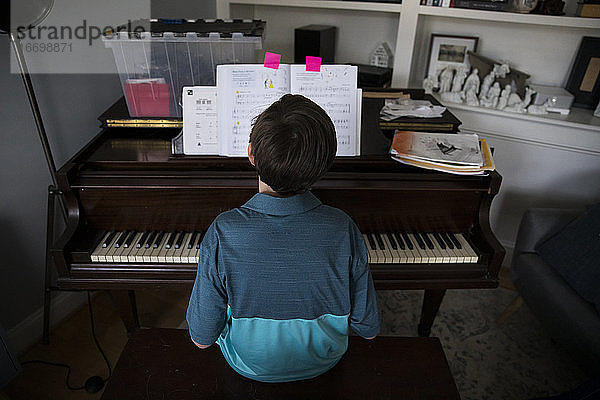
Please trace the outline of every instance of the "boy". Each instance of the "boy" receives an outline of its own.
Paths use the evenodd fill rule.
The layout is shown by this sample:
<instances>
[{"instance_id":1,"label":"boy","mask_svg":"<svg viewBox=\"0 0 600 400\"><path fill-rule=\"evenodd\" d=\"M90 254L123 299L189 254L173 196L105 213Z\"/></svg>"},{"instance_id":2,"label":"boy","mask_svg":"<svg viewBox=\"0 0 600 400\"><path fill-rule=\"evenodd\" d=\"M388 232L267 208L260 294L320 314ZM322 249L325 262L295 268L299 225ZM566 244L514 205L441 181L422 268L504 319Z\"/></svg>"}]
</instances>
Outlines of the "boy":
<instances>
[{"instance_id":1,"label":"boy","mask_svg":"<svg viewBox=\"0 0 600 400\"><path fill-rule=\"evenodd\" d=\"M312 378L328 370L338 362L346 350L350 328L362 337L373 338L380 332L380 316L364 243L360 232L350 217L340 210L322 204L308 189L330 168L335 156L337 144L334 126L325 111L308 99L299 95L285 95L259 115L251 130L248 156L259 175L259 192L241 207L220 214L207 230L201 246L197 276L187 311L187 319L191 338L198 347L206 348L216 341L229 365L243 376L265 382L279 382Z\"/></svg>"}]
</instances>

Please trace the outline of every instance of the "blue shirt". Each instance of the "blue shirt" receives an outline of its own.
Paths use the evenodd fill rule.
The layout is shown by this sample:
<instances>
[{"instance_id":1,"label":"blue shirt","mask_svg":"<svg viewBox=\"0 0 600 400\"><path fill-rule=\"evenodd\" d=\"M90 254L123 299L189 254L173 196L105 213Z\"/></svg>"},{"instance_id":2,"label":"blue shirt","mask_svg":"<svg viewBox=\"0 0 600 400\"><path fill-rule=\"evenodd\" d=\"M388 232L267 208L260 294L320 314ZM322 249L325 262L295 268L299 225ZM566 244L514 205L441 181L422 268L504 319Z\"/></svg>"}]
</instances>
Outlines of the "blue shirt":
<instances>
[{"instance_id":1,"label":"blue shirt","mask_svg":"<svg viewBox=\"0 0 600 400\"><path fill-rule=\"evenodd\" d=\"M187 318L191 338L197 343L205 345L217 342L225 358L234 370L249 378L266 382L276 382L306 379L319 375L334 366L345 352L350 328L363 337L376 336L380 329L380 316L363 237L351 218L341 210L322 204L310 191L289 197L280 198L258 193L242 206L220 214L206 231L201 245L198 269L187 312Z\"/></svg>"}]
</instances>

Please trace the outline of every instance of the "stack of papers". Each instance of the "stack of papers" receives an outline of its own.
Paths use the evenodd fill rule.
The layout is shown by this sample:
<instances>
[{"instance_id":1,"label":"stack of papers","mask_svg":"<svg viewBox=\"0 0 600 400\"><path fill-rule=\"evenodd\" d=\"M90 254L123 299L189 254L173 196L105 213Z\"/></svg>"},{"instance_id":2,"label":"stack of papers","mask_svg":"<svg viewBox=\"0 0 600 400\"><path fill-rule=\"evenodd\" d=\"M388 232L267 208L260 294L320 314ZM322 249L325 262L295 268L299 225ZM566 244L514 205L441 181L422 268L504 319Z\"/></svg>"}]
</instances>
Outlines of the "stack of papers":
<instances>
[{"instance_id":1,"label":"stack of papers","mask_svg":"<svg viewBox=\"0 0 600 400\"><path fill-rule=\"evenodd\" d=\"M386 99L385 105L380 112L380 118L385 121L389 121L401 117L411 117L434 118L441 117L447 107L439 106L435 106L430 102L426 100L416 100L401 98L398 99Z\"/></svg>"},{"instance_id":2,"label":"stack of papers","mask_svg":"<svg viewBox=\"0 0 600 400\"><path fill-rule=\"evenodd\" d=\"M484 138L480 140L476 134L457 134L402 131L396 131L390 152L393 159L402 163L422 168L463 175L480 175L495 169L491 152Z\"/></svg>"}]
</instances>

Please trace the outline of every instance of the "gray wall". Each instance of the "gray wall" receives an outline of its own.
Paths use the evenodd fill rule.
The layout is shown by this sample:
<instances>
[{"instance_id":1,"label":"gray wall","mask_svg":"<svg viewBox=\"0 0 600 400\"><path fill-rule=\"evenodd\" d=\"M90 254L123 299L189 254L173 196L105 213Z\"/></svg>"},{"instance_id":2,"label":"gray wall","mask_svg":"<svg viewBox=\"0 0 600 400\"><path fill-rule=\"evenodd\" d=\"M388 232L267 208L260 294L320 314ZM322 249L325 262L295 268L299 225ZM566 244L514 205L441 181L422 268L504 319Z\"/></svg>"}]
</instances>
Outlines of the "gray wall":
<instances>
[{"instance_id":1,"label":"gray wall","mask_svg":"<svg viewBox=\"0 0 600 400\"><path fill-rule=\"evenodd\" d=\"M45 257L45 232L47 188L51 180L24 89L21 76L10 73L9 56L9 41L7 35L0 35L0 178L0 250L2 257L0 264L0 322L8 331L40 309L43 301L43 280ZM98 132L97 117L122 94L118 77L114 75L36 75L32 77L57 167L61 166ZM216 1L156 1L152 1L152 16L215 18Z\"/></svg>"}]
</instances>

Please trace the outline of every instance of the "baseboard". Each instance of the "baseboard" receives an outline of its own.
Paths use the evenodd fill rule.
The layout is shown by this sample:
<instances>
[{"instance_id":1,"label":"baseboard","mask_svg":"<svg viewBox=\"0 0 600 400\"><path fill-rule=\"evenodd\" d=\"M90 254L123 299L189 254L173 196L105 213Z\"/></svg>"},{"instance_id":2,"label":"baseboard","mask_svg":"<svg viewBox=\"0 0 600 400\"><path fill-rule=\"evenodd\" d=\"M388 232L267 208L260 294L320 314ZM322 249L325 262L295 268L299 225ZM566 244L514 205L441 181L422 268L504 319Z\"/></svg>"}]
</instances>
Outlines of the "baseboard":
<instances>
[{"instance_id":1,"label":"baseboard","mask_svg":"<svg viewBox=\"0 0 600 400\"><path fill-rule=\"evenodd\" d=\"M43 305L15 326L7 331L8 340L13 352L19 356L42 338L43 330ZM87 300L86 292L60 292L57 294L53 294L53 299L51 304L50 321L50 326L53 327L78 310Z\"/></svg>"}]
</instances>

